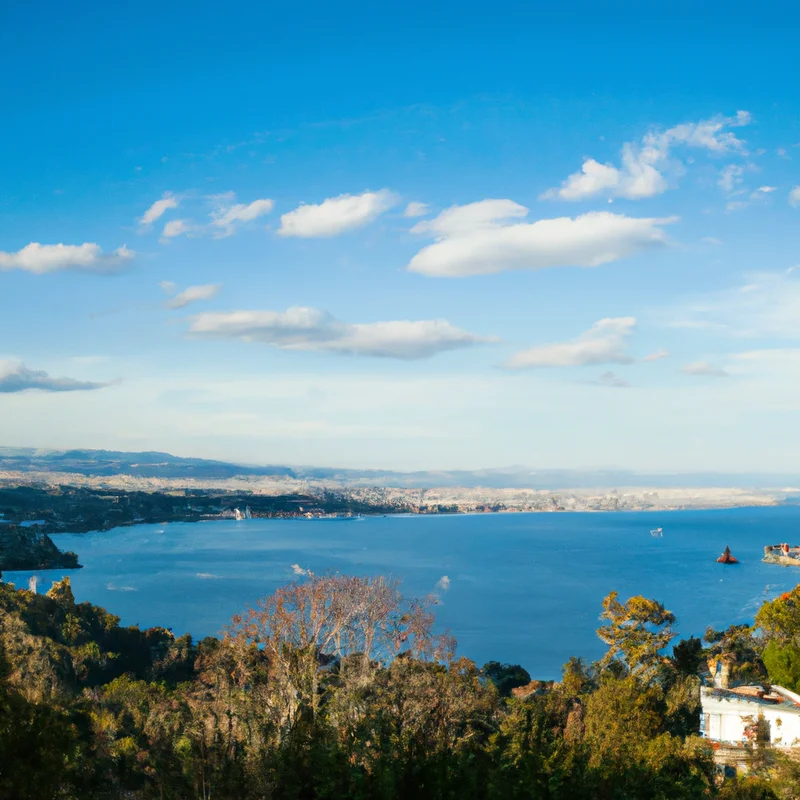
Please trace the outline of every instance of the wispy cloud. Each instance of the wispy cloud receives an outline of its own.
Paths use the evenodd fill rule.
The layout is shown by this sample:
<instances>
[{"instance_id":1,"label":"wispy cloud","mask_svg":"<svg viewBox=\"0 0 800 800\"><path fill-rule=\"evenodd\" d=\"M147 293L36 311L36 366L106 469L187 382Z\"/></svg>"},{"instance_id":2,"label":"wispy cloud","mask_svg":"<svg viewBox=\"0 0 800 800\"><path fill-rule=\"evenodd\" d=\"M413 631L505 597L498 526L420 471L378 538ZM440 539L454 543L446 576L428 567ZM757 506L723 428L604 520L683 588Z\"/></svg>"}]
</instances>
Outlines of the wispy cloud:
<instances>
[{"instance_id":1,"label":"wispy cloud","mask_svg":"<svg viewBox=\"0 0 800 800\"><path fill-rule=\"evenodd\" d=\"M739 286L701 296L679 308L666 309L672 327L713 330L719 333L748 338L775 337L794 339L800 338L800 269L789 269L784 271L751 273L745 275L745 282Z\"/></svg>"},{"instance_id":2,"label":"wispy cloud","mask_svg":"<svg viewBox=\"0 0 800 800\"><path fill-rule=\"evenodd\" d=\"M790 190L789 197L789 203L794 207L800 206L800 185L794 187Z\"/></svg>"},{"instance_id":3,"label":"wispy cloud","mask_svg":"<svg viewBox=\"0 0 800 800\"><path fill-rule=\"evenodd\" d=\"M102 389L110 384L105 383L82 381L67 377L52 377L47 372L40 370L32 370L19 361L6 360L0 362L0 394L18 393L26 391L59 392L84 391Z\"/></svg>"},{"instance_id":4,"label":"wispy cloud","mask_svg":"<svg viewBox=\"0 0 800 800\"><path fill-rule=\"evenodd\" d=\"M721 169L718 184L725 192L731 192L744 181L745 166L735 164L730 164Z\"/></svg>"},{"instance_id":5,"label":"wispy cloud","mask_svg":"<svg viewBox=\"0 0 800 800\"><path fill-rule=\"evenodd\" d=\"M557 188L548 190L542 198L578 201L601 195L613 198L642 199L663 193L670 185L665 173L669 169L672 151L679 146L702 149L715 154L736 153L746 154L745 144L729 129L749 124L752 118L747 111L740 111L733 117L717 116L703 121L680 124L664 131L652 130L638 143L626 143L622 149L620 166L601 163L591 158L585 160L580 171L572 174ZM682 165L676 164L673 168L679 173L682 169Z\"/></svg>"},{"instance_id":6,"label":"wispy cloud","mask_svg":"<svg viewBox=\"0 0 800 800\"><path fill-rule=\"evenodd\" d=\"M194 232L200 229L197 225L186 219L178 219L176 220L171 220L165 224L160 237L162 243L166 243L169 240L182 235L186 235Z\"/></svg>"},{"instance_id":7,"label":"wispy cloud","mask_svg":"<svg viewBox=\"0 0 800 800\"><path fill-rule=\"evenodd\" d=\"M411 201L413 202L408 203L404 212L404 217L409 218L413 218L425 215L429 209L429 205L425 203Z\"/></svg>"},{"instance_id":8,"label":"wispy cloud","mask_svg":"<svg viewBox=\"0 0 800 800\"><path fill-rule=\"evenodd\" d=\"M441 352L468 347L495 340L458 329L445 320L393 321L355 324L343 322L322 311L313 308L295 307L282 311L247 311L211 312L195 315L191 320L189 332L197 337L232 339L269 344L284 350L311 351L403 359L427 358Z\"/></svg>"},{"instance_id":9,"label":"wispy cloud","mask_svg":"<svg viewBox=\"0 0 800 800\"><path fill-rule=\"evenodd\" d=\"M274 200L266 198L257 199L248 204L231 202L235 198L231 195L221 195L217 200L217 204L211 214L213 227L217 229L216 236L221 237L232 235L239 223L251 222L271 212L274 207Z\"/></svg>"},{"instance_id":10,"label":"wispy cloud","mask_svg":"<svg viewBox=\"0 0 800 800\"><path fill-rule=\"evenodd\" d=\"M140 226L146 228L161 218L168 210L176 208L180 205L180 198L176 196L171 192L166 192L162 197L151 205L138 220Z\"/></svg>"},{"instance_id":11,"label":"wispy cloud","mask_svg":"<svg viewBox=\"0 0 800 800\"><path fill-rule=\"evenodd\" d=\"M598 376L598 377L594 382L595 384L611 388L630 388L631 384L625 379L619 376L612 371L607 371Z\"/></svg>"},{"instance_id":12,"label":"wispy cloud","mask_svg":"<svg viewBox=\"0 0 800 800\"><path fill-rule=\"evenodd\" d=\"M15 252L0 251L0 272L17 269L36 274L44 274L58 271L69 270L97 273L111 273L119 270L132 261L135 256L135 252L123 246L108 254L104 253L99 245L92 243L86 243L79 245L67 245L63 244L45 245L34 242Z\"/></svg>"},{"instance_id":13,"label":"wispy cloud","mask_svg":"<svg viewBox=\"0 0 800 800\"><path fill-rule=\"evenodd\" d=\"M669 357L669 352L664 349L660 349L649 354L642 358L642 361L646 363L657 361Z\"/></svg>"},{"instance_id":14,"label":"wispy cloud","mask_svg":"<svg viewBox=\"0 0 800 800\"><path fill-rule=\"evenodd\" d=\"M243 226L270 213L274 207L274 200L267 198L260 198L247 203L238 203L235 192L225 192L200 198L191 192L182 197L186 200L193 199L195 207L198 203L205 204L206 222L186 217L169 220L164 226L160 235L160 242L166 243L180 236L225 238L234 234ZM150 222L154 222L162 216L165 211L179 206L175 196L171 195L154 204L148 211Z\"/></svg>"},{"instance_id":15,"label":"wispy cloud","mask_svg":"<svg viewBox=\"0 0 800 800\"><path fill-rule=\"evenodd\" d=\"M686 375L696 377L700 377L704 376L711 377L720 377L724 378L729 377L729 373L723 369L707 361L700 361L691 363L682 367L681 372Z\"/></svg>"},{"instance_id":16,"label":"wispy cloud","mask_svg":"<svg viewBox=\"0 0 800 800\"><path fill-rule=\"evenodd\" d=\"M638 219L606 212L594 212L574 218L546 219L531 223L520 222L528 213L527 208L507 199L482 201L447 209L432 220L419 223L412 228L413 233L433 235L436 241L420 250L407 266L410 271L437 277L460 277L498 273L509 270L569 266L594 267L633 255L644 250L667 246L667 236L661 226L676 221L676 218L657 219L653 218Z\"/></svg>"},{"instance_id":17,"label":"wispy cloud","mask_svg":"<svg viewBox=\"0 0 800 800\"><path fill-rule=\"evenodd\" d=\"M612 363L628 364L635 361L626 351L629 338L635 328L636 320L632 317L601 319L589 329L573 340L539 345L517 353L504 365L511 369L519 369L539 367L558 367L594 365Z\"/></svg>"},{"instance_id":18,"label":"wispy cloud","mask_svg":"<svg viewBox=\"0 0 800 800\"><path fill-rule=\"evenodd\" d=\"M166 303L167 307L173 309L180 309L194 302L211 299L217 295L222 288L222 284L206 284L204 285L197 285L188 287L178 293Z\"/></svg>"},{"instance_id":19,"label":"wispy cloud","mask_svg":"<svg viewBox=\"0 0 800 800\"><path fill-rule=\"evenodd\" d=\"M397 204L398 197L386 188L377 192L366 192L359 195L344 194L337 197L329 198L318 204L301 205L297 208L281 216L281 224L278 232L280 236L309 238L320 237L331 237L366 225Z\"/></svg>"}]
</instances>

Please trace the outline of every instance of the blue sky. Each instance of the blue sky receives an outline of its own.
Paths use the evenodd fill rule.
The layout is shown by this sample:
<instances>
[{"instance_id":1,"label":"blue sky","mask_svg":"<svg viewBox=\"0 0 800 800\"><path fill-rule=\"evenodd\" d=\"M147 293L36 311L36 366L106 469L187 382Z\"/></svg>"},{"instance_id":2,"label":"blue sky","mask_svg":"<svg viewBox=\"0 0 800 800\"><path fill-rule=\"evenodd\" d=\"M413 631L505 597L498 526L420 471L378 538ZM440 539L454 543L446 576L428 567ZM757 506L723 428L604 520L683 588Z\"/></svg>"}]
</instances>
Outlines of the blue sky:
<instances>
[{"instance_id":1,"label":"blue sky","mask_svg":"<svg viewBox=\"0 0 800 800\"><path fill-rule=\"evenodd\" d=\"M796 73L797 11L788 3L763 3L756 19L744 5L675 3L649 12L631 3L498 4L305 4L301 10L274 4L80 4L32 3L1 11L2 123L0 134L0 443L20 446L149 449L254 462L403 468L616 466L646 470L799 471L800 438L800 105Z\"/></svg>"}]
</instances>

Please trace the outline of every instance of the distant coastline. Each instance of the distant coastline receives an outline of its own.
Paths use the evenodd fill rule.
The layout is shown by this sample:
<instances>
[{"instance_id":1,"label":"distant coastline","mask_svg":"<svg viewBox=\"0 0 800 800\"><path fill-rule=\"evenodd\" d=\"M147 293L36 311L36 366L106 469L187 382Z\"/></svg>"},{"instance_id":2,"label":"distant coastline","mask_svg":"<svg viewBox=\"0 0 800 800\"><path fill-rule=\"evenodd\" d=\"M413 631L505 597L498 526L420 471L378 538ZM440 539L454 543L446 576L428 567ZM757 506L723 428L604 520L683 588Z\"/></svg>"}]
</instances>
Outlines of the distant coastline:
<instances>
[{"instance_id":1,"label":"distant coastline","mask_svg":"<svg viewBox=\"0 0 800 800\"><path fill-rule=\"evenodd\" d=\"M78 566L75 553L62 553L49 537L59 533L83 533L145 523L191 522L231 518L248 513L261 518L314 518L338 516L400 514L556 513L622 511L662 511L764 507L800 503L800 489L785 483L781 488L730 486L673 486L657 485L584 485L590 473L572 473L581 486L553 488L556 475L568 480L570 472L541 473L542 484L531 485L538 474L520 468L474 472L427 473L250 467L201 459L178 458L165 453L134 453L82 450L62 452L0 447L0 570ZM594 473L595 479L633 477L632 473L608 472ZM524 485L496 484L517 479ZM452 485L460 477L468 485ZM400 485L387 485L393 478Z\"/></svg>"}]
</instances>

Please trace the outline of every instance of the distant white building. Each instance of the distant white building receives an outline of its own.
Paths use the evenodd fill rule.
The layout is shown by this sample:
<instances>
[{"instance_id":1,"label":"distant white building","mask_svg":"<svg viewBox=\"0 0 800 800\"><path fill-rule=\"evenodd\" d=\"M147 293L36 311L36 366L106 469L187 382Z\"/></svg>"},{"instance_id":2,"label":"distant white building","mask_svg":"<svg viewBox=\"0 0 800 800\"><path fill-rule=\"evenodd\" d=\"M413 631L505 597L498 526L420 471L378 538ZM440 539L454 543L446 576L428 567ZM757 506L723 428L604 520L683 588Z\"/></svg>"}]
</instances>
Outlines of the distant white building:
<instances>
[{"instance_id":1,"label":"distant white building","mask_svg":"<svg viewBox=\"0 0 800 800\"><path fill-rule=\"evenodd\" d=\"M754 742L759 719L763 719L768 726L770 743L777 748L791 748L800 747L800 695L781 687L773 685L768 693L760 686L746 686L733 688L701 687L701 736L721 744L738 745Z\"/></svg>"}]
</instances>

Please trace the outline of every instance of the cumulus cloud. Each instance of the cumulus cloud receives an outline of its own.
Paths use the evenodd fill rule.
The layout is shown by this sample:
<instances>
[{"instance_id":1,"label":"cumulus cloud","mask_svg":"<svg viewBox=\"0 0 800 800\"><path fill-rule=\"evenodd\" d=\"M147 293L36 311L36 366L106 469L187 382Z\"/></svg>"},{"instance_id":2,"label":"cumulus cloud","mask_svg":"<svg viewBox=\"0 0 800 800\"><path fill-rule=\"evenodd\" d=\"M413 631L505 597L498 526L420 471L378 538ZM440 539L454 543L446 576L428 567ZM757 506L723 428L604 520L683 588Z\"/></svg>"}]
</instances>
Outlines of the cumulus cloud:
<instances>
[{"instance_id":1,"label":"cumulus cloud","mask_svg":"<svg viewBox=\"0 0 800 800\"><path fill-rule=\"evenodd\" d=\"M692 376L726 377L730 374L723 369L713 364L706 361L699 361L685 365L681 370L685 375Z\"/></svg>"},{"instance_id":2,"label":"cumulus cloud","mask_svg":"<svg viewBox=\"0 0 800 800\"><path fill-rule=\"evenodd\" d=\"M669 356L669 352L664 349L660 349L650 354L649 354L642 359L642 361L647 363L655 361L660 360Z\"/></svg>"},{"instance_id":3,"label":"cumulus cloud","mask_svg":"<svg viewBox=\"0 0 800 800\"><path fill-rule=\"evenodd\" d=\"M436 588L442 591L446 591L449 590L451 583L451 579L447 575L443 575L436 584Z\"/></svg>"},{"instance_id":4,"label":"cumulus cloud","mask_svg":"<svg viewBox=\"0 0 800 800\"><path fill-rule=\"evenodd\" d=\"M4 360L0 362L0 394L17 393L30 390L36 390L44 392L64 392L94 390L104 388L110 384L104 383L77 380L67 377L51 377L47 372L40 370L32 370L19 361Z\"/></svg>"},{"instance_id":5,"label":"cumulus cloud","mask_svg":"<svg viewBox=\"0 0 800 800\"><path fill-rule=\"evenodd\" d=\"M286 350L312 351L404 359L426 358L441 352L462 348L495 340L473 334L455 327L445 320L396 321L356 324L343 322L322 311L312 308L295 307L282 311L247 311L211 312L195 315L191 320L189 332L200 337L237 339L268 344Z\"/></svg>"},{"instance_id":6,"label":"cumulus cloud","mask_svg":"<svg viewBox=\"0 0 800 800\"><path fill-rule=\"evenodd\" d=\"M611 363L627 364L635 361L626 351L629 338L635 328L636 320L632 317L602 319L594 324L590 329L571 341L538 345L513 355L505 366L511 369L546 367L584 366Z\"/></svg>"},{"instance_id":7,"label":"cumulus cloud","mask_svg":"<svg viewBox=\"0 0 800 800\"><path fill-rule=\"evenodd\" d=\"M598 385L613 388L630 388L631 384L629 382L612 371L607 371L598 376L598 378L593 382Z\"/></svg>"},{"instance_id":8,"label":"cumulus cloud","mask_svg":"<svg viewBox=\"0 0 800 800\"><path fill-rule=\"evenodd\" d=\"M800 185L793 187L789 194L789 203L794 207L800 206Z\"/></svg>"},{"instance_id":9,"label":"cumulus cloud","mask_svg":"<svg viewBox=\"0 0 800 800\"><path fill-rule=\"evenodd\" d=\"M196 230L197 226L188 220L182 219L168 221L164 227L160 237L163 242L176 237L190 233Z\"/></svg>"},{"instance_id":10,"label":"cumulus cloud","mask_svg":"<svg viewBox=\"0 0 800 800\"><path fill-rule=\"evenodd\" d=\"M635 218L604 212L594 212L571 218L544 219L531 223L517 221L527 216L527 208L509 200L485 200L462 206L456 206L442 212L433 220L417 223L411 232L432 235L436 241L420 250L407 266L410 271L437 277L459 277L497 273L508 270L569 266L592 267L633 255L645 249L667 246L667 236L661 225L672 223L675 219Z\"/></svg>"},{"instance_id":11,"label":"cumulus cloud","mask_svg":"<svg viewBox=\"0 0 800 800\"><path fill-rule=\"evenodd\" d=\"M663 193L670 184L664 173L670 166L670 157L675 147L699 148L715 154L746 153L744 143L729 129L749 124L752 118L748 112L740 111L733 117L717 116L707 120L681 124L663 131L655 129L647 133L639 143L626 143L622 149L620 167L601 163L592 158L585 159L580 171L569 176L560 187L548 190L542 198L578 201L600 195L630 199L641 199ZM676 163L675 170L679 172L682 167Z\"/></svg>"},{"instance_id":12,"label":"cumulus cloud","mask_svg":"<svg viewBox=\"0 0 800 800\"><path fill-rule=\"evenodd\" d=\"M210 299L216 296L222 287L222 284L207 284L188 287L177 294L170 300L166 304L168 308L175 309L180 309L194 302Z\"/></svg>"},{"instance_id":13,"label":"cumulus cloud","mask_svg":"<svg viewBox=\"0 0 800 800\"><path fill-rule=\"evenodd\" d=\"M303 569L300 565L295 563L291 565L292 570L295 575L300 576L312 576L313 572L309 569Z\"/></svg>"},{"instance_id":14,"label":"cumulus cloud","mask_svg":"<svg viewBox=\"0 0 800 800\"><path fill-rule=\"evenodd\" d=\"M412 201L407 206L404 212L404 217L411 218L422 216L426 214L429 209L429 205L425 203Z\"/></svg>"},{"instance_id":15,"label":"cumulus cloud","mask_svg":"<svg viewBox=\"0 0 800 800\"><path fill-rule=\"evenodd\" d=\"M366 192L359 195L344 194L337 197L325 199L322 203L303 205L281 216L281 224L278 231L279 235L310 238L334 236L366 225L397 204L397 196L386 188L377 192Z\"/></svg>"},{"instance_id":16,"label":"cumulus cloud","mask_svg":"<svg viewBox=\"0 0 800 800\"><path fill-rule=\"evenodd\" d=\"M222 237L232 235L238 223L250 222L271 212L274 207L274 200L265 198L258 199L248 204L238 203L233 203L234 195L230 193L215 198L216 206L211 213L212 225L217 231L215 235Z\"/></svg>"},{"instance_id":17,"label":"cumulus cloud","mask_svg":"<svg viewBox=\"0 0 800 800\"><path fill-rule=\"evenodd\" d=\"M147 227L162 217L168 210L176 208L180 205L180 199L170 192L166 192L162 197L151 205L139 219L140 226Z\"/></svg>"},{"instance_id":18,"label":"cumulus cloud","mask_svg":"<svg viewBox=\"0 0 800 800\"><path fill-rule=\"evenodd\" d=\"M45 245L34 242L15 252L0 251L0 272L18 269L36 274L42 274L66 270L70 270L100 273L116 272L135 257L135 252L123 246L110 253L103 253L102 248L94 243L86 243L79 245L67 245L63 244Z\"/></svg>"}]
</instances>

